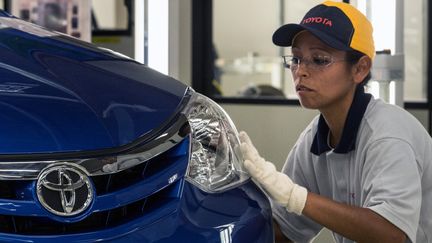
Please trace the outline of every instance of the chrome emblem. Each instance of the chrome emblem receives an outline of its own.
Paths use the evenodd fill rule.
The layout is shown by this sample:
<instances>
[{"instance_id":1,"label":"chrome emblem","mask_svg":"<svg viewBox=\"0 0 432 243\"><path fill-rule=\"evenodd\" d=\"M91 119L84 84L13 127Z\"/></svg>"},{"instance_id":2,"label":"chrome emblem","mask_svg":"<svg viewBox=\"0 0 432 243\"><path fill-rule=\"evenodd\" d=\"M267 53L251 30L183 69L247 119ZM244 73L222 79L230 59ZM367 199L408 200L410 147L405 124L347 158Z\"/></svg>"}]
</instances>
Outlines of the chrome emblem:
<instances>
[{"instance_id":1,"label":"chrome emblem","mask_svg":"<svg viewBox=\"0 0 432 243\"><path fill-rule=\"evenodd\" d=\"M82 212L90 206L94 196L93 189L90 180L84 171L77 165L70 163L58 163L50 166L41 171L38 177L37 186L37 197L42 206L50 212L56 215L65 216L73 216Z\"/></svg>"}]
</instances>

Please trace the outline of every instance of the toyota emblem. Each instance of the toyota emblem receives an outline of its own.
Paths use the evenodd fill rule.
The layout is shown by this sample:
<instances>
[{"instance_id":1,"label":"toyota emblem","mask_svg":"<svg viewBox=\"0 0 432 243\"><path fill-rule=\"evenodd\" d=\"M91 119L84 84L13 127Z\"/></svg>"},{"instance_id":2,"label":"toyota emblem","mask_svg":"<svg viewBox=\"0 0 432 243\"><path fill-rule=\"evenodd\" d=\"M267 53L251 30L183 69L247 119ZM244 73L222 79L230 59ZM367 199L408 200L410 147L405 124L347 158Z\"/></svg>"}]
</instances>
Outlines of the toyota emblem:
<instances>
[{"instance_id":1,"label":"toyota emblem","mask_svg":"<svg viewBox=\"0 0 432 243\"><path fill-rule=\"evenodd\" d=\"M56 215L65 216L74 216L86 210L90 205L94 196L93 189L90 180L84 171L78 166L74 164L65 162L63 163L57 163L50 166L41 171L39 175L36 187L37 187L37 197L42 206L50 212Z\"/></svg>"}]
</instances>

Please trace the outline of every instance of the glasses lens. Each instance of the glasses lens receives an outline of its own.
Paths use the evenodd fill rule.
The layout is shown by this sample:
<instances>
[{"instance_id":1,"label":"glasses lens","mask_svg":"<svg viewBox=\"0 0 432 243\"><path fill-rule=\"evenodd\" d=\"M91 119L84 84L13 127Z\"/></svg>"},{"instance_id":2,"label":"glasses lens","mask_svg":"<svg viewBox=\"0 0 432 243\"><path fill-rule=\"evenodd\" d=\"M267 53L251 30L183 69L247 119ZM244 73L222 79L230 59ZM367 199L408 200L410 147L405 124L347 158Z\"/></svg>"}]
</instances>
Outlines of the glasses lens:
<instances>
[{"instance_id":1,"label":"glasses lens","mask_svg":"<svg viewBox=\"0 0 432 243\"><path fill-rule=\"evenodd\" d=\"M289 55L286 56L283 56L284 64L286 68L288 68L292 70L296 70L300 64L301 63L305 65L309 68L315 70L321 70L326 67L332 64L334 59L330 56L315 56L311 58L300 58L295 56Z\"/></svg>"},{"instance_id":2,"label":"glasses lens","mask_svg":"<svg viewBox=\"0 0 432 243\"><path fill-rule=\"evenodd\" d=\"M316 69L319 69L327 66L331 64L332 60L330 56L317 56L312 58L311 66Z\"/></svg>"},{"instance_id":3,"label":"glasses lens","mask_svg":"<svg viewBox=\"0 0 432 243\"><path fill-rule=\"evenodd\" d=\"M300 58L292 56L291 59L291 64L294 65L299 65L300 63Z\"/></svg>"}]
</instances>

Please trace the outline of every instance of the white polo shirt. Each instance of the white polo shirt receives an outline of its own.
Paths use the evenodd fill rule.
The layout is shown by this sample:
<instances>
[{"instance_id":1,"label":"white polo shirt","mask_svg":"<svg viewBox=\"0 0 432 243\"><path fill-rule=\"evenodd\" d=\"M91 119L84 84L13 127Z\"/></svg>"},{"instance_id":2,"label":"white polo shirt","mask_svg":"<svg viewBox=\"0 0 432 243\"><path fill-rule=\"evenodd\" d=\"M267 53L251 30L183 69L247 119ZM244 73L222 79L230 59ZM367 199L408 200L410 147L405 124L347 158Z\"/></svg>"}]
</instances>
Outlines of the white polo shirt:
<instances>
[{"instance_id":1,"label":"white polo shirt","mask_svg":"<svg viewBox=\"0 0 432 243\"><path fill-rule=\"evenodd\" d=\"M346 204L369 208L382 216L405 232L408 237L407 242L432 242L432 139L422 125L409 113L398 107L373 98L359 89L356 94L348 115L340 143L333 149L329 147L327 140L329 129L322 116L316 117L303 132L289 155L282 171L292 178L297 184L304 186L307 190ZM309 242L323 227L306 217L289 213L282 207L273 202L273 211L274 217L280 225L283 233L296 242ZM353 242L335 233L333 234L337 242Z\"/></svg>"}]
</instances>

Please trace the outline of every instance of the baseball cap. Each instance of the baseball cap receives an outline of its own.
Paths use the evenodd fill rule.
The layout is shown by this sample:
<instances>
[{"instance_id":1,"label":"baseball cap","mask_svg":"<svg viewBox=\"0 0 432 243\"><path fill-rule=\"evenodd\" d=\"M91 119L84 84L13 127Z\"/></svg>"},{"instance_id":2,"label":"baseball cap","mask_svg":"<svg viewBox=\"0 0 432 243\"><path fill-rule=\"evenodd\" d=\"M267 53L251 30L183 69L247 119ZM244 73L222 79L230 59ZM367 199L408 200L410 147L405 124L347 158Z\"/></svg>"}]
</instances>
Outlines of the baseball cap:
<instances>
[{"instance_id":1,"label":"baseball cap","mask_svg":"<svg viewBox=\"0 0 432 243\"><path fill-rule=\"evenodd\" d=\"M299 24L287 24L280 27L273 33L273 44L280 46L291 46L294 39L297 34L304 30L311 32L315 36L327 45L336 49L345 51L356 50L368 56L372 59L375 55L375 50L373 38L373 27L367 18L361 12L351 5L343 2L326 1L309 10Z\"/></svg>"}]
</instances>

